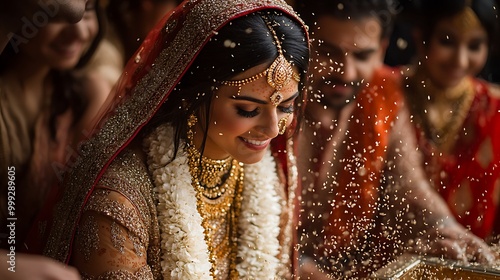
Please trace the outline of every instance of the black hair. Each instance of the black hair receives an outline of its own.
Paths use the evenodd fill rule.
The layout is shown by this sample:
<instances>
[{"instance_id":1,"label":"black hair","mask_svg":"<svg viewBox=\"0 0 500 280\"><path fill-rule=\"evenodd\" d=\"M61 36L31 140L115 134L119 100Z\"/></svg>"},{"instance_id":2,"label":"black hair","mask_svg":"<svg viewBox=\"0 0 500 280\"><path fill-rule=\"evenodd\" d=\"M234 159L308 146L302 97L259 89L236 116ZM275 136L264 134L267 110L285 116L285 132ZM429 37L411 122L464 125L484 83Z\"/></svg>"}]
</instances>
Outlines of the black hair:
<instances>
[{"instance_id":1,"label":"black hair","mask_svg":"<svg viewBox=\"0 0 500 280\"><path fill-rule=\"evenodd\" d=\"M422 40L428 42L433 34L436 24L441 20L452 17L463 11L466 7L470 7L476 15L482 26L487 32L489 44L488 43L489 51L499 46L500 40L499 42L497 34L499 27L498 14L495 0L442 0L438 1L426 0L421 0L419 7L419 16L417 19L416 25L420 30L422 34ZM478 76L488 79L492 72L489 58Z\"/></svg>"},{"instance_id":2,"label":"black hair","mask_svg":"<svg viewBox=\"0 0 500 280\"><path fill-rule=\"evenodd\" d=\"M170 122L176 130L175 141L176 152L181 138L185 137L187 130L187 118L194 112L204 113L206 122L205 127L208 127L211 101L215 90L221 81L229 80L236 75L251 68L264 63L271 63L278 55L278 50L263 17L267 17L271 23L275 23L273 29L280 40L284 56L298 69L301 79L299 86L299 95L295 102L295 110L298 122L303 116L304 87L309 58L309 52L308 43L305 32L298 22L279 12L256 12L236 19L227 24L206 44L184 76L165 102L148 126L153 129L160 122Z\"/></svg>"},{"instance_id":3,"label":"black hair","mask_svg":"<svg viewBox=\"0 0 500 280\"><path fill-rule=\"evenodd\" d=\"M400 8L394 0L312 0L296 0L295 5L298 12L307 25L313 28L316 24L317 19L322 16L330 16L342 20L360 20L370 17L374 17L378 19L382 28L382 38L388 38L392 31L395 15Z\"/></svg>"},{"instance_id":4,"label":"black hair","mask_svg":"<svg viewBox=\"0 0 500 280\"><path fill-rule=\"evenodd\" d=\"M141 43L144 38L133 38L133 42L130 42L131 36L129 28L130 24L127 19L130 14L135 12L141 9L141 2L144 0L109 0L105 12L110 24L117 36L119 40L125 44L134 44L128 47L124 46L125 55L127 60L134 53ZM183 0L150 0L156 4L165 4L172 3L178 6ZM130 50L127 48L131 48Z\"/></svg>"},{"instance_id":5,"label":"black hair","mask_svg":"<svg viewBox=\"0 0 500 280\"><path fill-rule=\"evenodd\" d=\"M423 38L424 41L428 41L432 34L437 23L444 18L452 17L460 13L468 6L472 9L487 32L491 44L495 38L494 34L498 31L498 24L496 4L494 0L442 0L438 1L432 0L421 0L419 7L419 14L421 16L417 18L417 26L421 29Z\"/></svg>"}]
</instances>

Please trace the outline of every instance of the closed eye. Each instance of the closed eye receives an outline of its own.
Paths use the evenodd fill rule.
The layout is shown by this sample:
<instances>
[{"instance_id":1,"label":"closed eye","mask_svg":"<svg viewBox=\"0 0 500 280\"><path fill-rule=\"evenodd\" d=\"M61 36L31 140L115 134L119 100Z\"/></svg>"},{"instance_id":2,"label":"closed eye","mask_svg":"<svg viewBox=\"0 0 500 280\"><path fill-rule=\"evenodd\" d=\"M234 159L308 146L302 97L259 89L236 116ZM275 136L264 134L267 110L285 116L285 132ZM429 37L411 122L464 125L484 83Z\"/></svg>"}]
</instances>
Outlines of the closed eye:
<instances>
[{"instance_id":1,"label":"closed eye","mask_svg":"<svg viewBox=\"0 0 500 280\"><path fill-rule=\"evenodd\" d=\"M365 49L367 50L356 51L358 52L353 52L354 57L358 60L361 61L366 61L377 51L374 49Z\"/></svg>"},{"instance_id":2,"label":"closed eye","mask_svg":"<svg viewBox=\"0 0 500 280\"><path fill-rule=\"evenodd\" d=\"M255 109L251 111L244 110L241 108L237 107L237 114L243 117L247 118L251 118L257 116L259 113L259 109L258 107Z\"/></svg>"},{"instance_id":3,"label":"closed eye","mask_svg":"<svg viewBox=\"0 0 500 280\"><path fill-rule=\"evenodd\" d=\"M284 113L293 113L294 111L294 104L290 104L292 105L286 107L282 106L277 107Z\"/></svg>"}]
</instances>

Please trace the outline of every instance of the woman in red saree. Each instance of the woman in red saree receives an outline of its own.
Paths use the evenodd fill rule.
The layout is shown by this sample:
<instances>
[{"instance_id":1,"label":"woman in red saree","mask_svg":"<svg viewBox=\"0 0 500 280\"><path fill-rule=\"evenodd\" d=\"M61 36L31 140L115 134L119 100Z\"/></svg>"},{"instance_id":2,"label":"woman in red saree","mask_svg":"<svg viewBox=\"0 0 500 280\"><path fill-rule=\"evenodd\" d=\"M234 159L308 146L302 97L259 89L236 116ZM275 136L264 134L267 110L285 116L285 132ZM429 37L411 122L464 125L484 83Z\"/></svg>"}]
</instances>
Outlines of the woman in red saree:
<instances>
[{"instance_id":1,"label":"woman in red saree","mask_svg":"<svg viewBox=\"0 0 500 280\"><path fill-rule=\"evenodd\" d=\"M495 14L494 1L484 0L468 1L423 1L422 12L426 20L419 28L420 41L426 42L418 48L422 63L408 79L406 96L413 115L418 144L425 157L424 166L430 181L447 202L456 219L476 235L486 239L493 237L500 232L494 230L494 226L500 224L498 213L500 197L500 89L496 86L474 77L484 66L487 59L489 46L497 28Z\"/></svg>"},{"instance_id":2,"label":"woman in red saree","mask_svg":"<svg viewBox=\"0 0 500 280\"><path fill-rule=\"evenodd\" d=\"M293 145L294 125L300 117L304 98L304 83L309 56L307 32L303 23L283 0L185 1L167 16L152 30L126 68L92 137L82 145L82 155L66 176L64 194L55 207L53 222L49 228L44 254L77 267L84 278L169 279L292 279L294 261L295 223L297 180Z\"/></svg>"}]
</instances>

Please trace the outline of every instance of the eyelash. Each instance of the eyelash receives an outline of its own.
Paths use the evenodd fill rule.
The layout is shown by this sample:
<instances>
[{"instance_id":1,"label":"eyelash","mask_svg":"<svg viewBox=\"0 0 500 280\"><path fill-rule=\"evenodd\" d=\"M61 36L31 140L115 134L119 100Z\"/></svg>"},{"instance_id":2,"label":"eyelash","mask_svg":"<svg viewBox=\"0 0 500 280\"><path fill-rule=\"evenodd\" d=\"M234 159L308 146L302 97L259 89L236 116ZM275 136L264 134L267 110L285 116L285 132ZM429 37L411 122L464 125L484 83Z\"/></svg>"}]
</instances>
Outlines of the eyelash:
<instances>
[{"instance_id":1,"label":"eyelash","mask_svg":"<svg viewBox=\"0 0 500 280\"><path fill-rule=\"evenodd\" d=\"M294 111L294 106L293 104L287 107L277 107L284 113L293 113Z\"/></svg>"},{"instance_id":2,"label":"eyelash","mask_svg":"<svg viewBox=\"0 0 500 280\"><path fill-rule=\"evenodd\" d=\"M251 118L257 116L259 112L259 110L257 107L255 110L249 111L244 110L240 108L237 108L237 113L241 116L247 118Z\"/></svg>"},{"instance_id":3,"label":"eyelash","mask_svg":"<svg viewBox=\"0 0 500 280\"><path fill-rule=\"evenodd\" d=\"M260 112L259 108L257 108L251 111L247 111L240 108L237 108L237 113L241 116L247 118L251 118L257 116ZM280 111L284 112L282 113L287 113L289 114L294 112L294 105L292 104L291 106L285 107L280 106L278 107Z\"/></svg>"}]
</instances>

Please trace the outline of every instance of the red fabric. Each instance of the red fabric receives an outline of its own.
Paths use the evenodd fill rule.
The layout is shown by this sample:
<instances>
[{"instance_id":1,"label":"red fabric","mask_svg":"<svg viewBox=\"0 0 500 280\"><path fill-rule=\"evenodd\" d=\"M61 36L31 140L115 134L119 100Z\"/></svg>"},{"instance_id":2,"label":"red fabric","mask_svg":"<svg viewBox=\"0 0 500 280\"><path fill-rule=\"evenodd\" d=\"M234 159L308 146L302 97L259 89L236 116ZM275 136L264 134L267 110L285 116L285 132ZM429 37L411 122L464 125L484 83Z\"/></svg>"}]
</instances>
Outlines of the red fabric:
<instances>
[{"instance_id":1,"label":"red fabric","mask_svg":"<svg viewBox=\"0 0 500 280\"><path fill-rule=\"evenodd\" d=\"M162 80L149 90L162 94L154 95L162 97L152 101L156 107L152 110L140 112L145 117L145 122L124 124L124 129L116 137L116 144L107 146L105 150L94 151L103 155L95 165L98 173L85 175L93 182L91 186L78 186L79 189L75 196L72 196L73 208L79 210L78 214L56 220L59 226L72 225L64 235L70 236L67 240L61 241L61 246L56 250L57 258L68 263L70 259L76 229L81 213L95 186L110 164L134 139L139 132L148 122L158 109L165 101L174 87L167 87L166 83L176 85L201 49L216 32L231 20L256 11L272 8L283 12L300 21L294 13L274 2L248 1L237 5L226 5L227 12L213 19L210 26L202 26L210 32L201 37L195 38L197 42L187 42L189 50L183 48L178 50L181 63L188 60L187 65L179 64L179 70L175 72L177 78L166 81ZM200 15L192 14L198 5L203 5L203 0L197 1L185 1L176 9L164 17L149 34L136 53L129 61L120 79L96 119L99 120L94 127L88 138L92 140L99 139L100 130L106 126L106 121L115 114L126 114L118 110L128 99L143 93L134 91L137 84L143 80L153 67L160 67L155 63L162 52L173 40L182 28L184 21ZM281 162L285 174L288 174L285 150L285 137L281 137L272 141L273 151L281 150L276 159ZM73 170L76 174L83 172L77 164ZM57 228L51 236L62 236ZM60 194L55 194L52 201L56 201ZM120 139L121 135L131 135L124 139ZM135 61L136 56L140 56L140 62ZM171 64L178 65L172 58ZM42 247L34 244L33 249ZM34 236L39 236L38 232L34 232ZM69 248L66 253L66 241ZM85 147L91 150L93 146ZM38 237L32 237L34 241ZM101 161L103 157L106 161Z\"/></svg>"},{"instance_id":2,"label":"red fabric","mask_svg":"<svg viewBox=\"0 0 500 280\"><path fill-rule=\"evenodd\" d=\"M343 248L356 248L364 237L366 231L372 229L375 225L375 218L377 207L377 201L379 197L380 177L383 169L389 142L389 133L398 113L401 99L401 94L398 75L389 68L382 68L376 73L369 87L361 92L356 99L357 103L352 115L345 140L346 142L342 158L340 159L341 165L337 179L338 185L334 186L335 194L332 211L325 229L325 234L328 238L324 245L325 254L343 251Z\"/></svg>"},{"instance_id":3,"label":"red fabric","mask_svg":"<svg viewBox=\"0 0 500 280\"><path fill-rule=\"evenodd\" d=\"M500 223L497 212L500 195L500 99L491 97L488 86L483 80L473 79L475 94L473 102L459 134L454 149L449 153L441 153L433 143L429 141L417 126L416 133L418 141L425 158L425 169L427 174L450 207L456 218L461 224L471 229L473 233L482 238L487 238L493 234L494 227ZM485 161L485 156L480 154L480 149L488 146L490 140L492 151L486 154L492 158ZM465 205L471 205L470 209L458 210ZM463 134L464 129L468 132ZM484 160L486 164L480 162Z\"/></svg>"}]
</instances>

